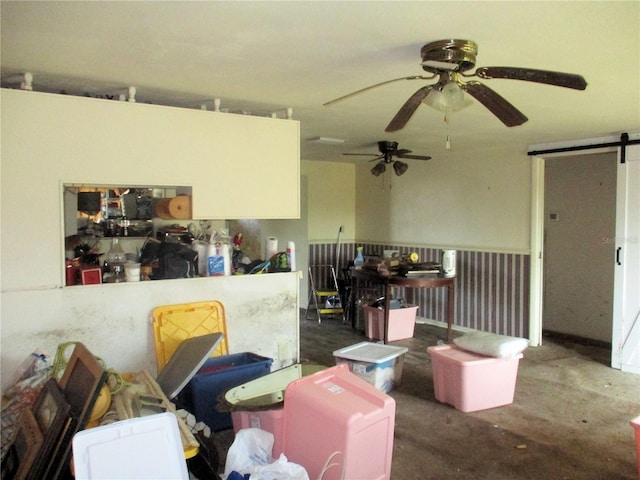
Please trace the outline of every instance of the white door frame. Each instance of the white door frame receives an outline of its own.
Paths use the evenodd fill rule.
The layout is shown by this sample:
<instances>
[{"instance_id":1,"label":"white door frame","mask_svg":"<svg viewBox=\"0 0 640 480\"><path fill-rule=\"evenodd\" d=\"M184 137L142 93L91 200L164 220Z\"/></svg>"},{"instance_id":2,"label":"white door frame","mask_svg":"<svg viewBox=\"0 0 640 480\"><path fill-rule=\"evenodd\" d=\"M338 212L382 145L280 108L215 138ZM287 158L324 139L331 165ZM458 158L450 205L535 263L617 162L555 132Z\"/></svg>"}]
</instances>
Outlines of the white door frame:
<instances>
[{"instance_id":1,"label":"white door frame","mask_svg":"<svg viewBox=\"0 0 640 480\"><path fill-rule=\"evenodd\" d=\"M542 155L532 157L531 200L530 278L529 323L529 339L532 346L542 345L543 282L544 278L543 264L544 254L544 225L545 159L576 155L577 150L570 150L571 148L591 145L595 146L589 149L587 153L609 153L618 151L619 147L600 147L596 145L609 144L619 142L621 138L610 136L577 141L571 141L548 144L533 145L529 146L529 152L567 149L567 151L554 153L546 153Z\"/></svg>"},{"instance_id":2,"label":"white door frame","mask_svg":"<svg viewBox=\"0 0 640 480\"><path fill-rule=\"evenodd\" d=\"M544 277L543 267L544 233L544 227L545 159L540 157L533 157L532 161L531 216L530 280L529 339L531 346L538 346L542 344L543 283Z\"/></svg>"}]
</instances>

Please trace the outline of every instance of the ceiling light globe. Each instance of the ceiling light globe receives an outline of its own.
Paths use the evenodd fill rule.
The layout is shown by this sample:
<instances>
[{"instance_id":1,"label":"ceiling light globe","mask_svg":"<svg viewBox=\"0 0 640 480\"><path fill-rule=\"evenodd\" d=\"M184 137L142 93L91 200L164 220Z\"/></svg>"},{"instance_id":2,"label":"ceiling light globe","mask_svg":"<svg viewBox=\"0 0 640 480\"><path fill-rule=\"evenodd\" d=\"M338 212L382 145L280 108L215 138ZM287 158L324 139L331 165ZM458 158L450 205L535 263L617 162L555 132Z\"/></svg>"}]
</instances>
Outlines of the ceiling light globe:
<instances>
[{"instance_id":1,"label":"ceiling light globe","mask_svg":"<svg viewBox=\"0 0 640 480\"><path fill-rule=\"evenodd\" d=\"M371 173L375 176L377 177L378 176L385 172L386 168L383 162L377 164L371 169Z\"/></svg>"},{"instance_id":2,"label":"ceiling light globe","mask_svg":"<svg viewBox=\"0 0 640 480\"><path fill-rule=\"evenodd\" d=\"M464 95L458 84L455 82L451 81L443 86L442 91L442 100L445 104L447 108L454 110L458 109L463 104L464 100Z\"/></svg>"},{"instance_id":3,"label":"ceiling light globe","mask_svg":"<svg viewBox=\"0 0 640 480\"><path fill-rule=\"evenodd\" d=\"M395 161L393 165L393 168L397 176L400 176L404 174L408 169L408 164L405 163L400 161Z\"/></svg>"}]
</instances>

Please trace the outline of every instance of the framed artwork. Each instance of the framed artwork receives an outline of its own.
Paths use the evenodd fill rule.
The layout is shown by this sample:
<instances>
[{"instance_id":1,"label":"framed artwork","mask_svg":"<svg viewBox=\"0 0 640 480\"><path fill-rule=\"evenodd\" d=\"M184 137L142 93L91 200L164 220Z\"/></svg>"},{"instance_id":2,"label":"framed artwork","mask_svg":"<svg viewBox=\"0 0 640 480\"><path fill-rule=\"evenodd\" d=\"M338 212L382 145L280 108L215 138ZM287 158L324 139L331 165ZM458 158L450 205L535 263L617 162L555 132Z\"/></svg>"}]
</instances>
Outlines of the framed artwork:
<instances>
[{"instance_id":1,"label":"framed artwork","mask_svg":"<svg viewBox=\"0 0 640 480\"><path fill-rule=\"evenodd\" d=\"M100 391L106 379L107 373L95 356L80 342L76 344L62 376L58 382L59 387L70 406L70 414L78 420L78 429L84 429Z\"/></svg>"},{"instance_id":2,"label":"framed artwork","mask_svg":"<svg viewBox=\"0 0 640 480\"><path fill-rule=\"evenodd\" d=\"M45 385L34 405L33 410L33 414L43 437L43 441L39 452L30 470L29 475L29 479L37 479L42 478L42 472L50 463L59 443L64 430L66 429L70 421L70 405L66 400L55 379L49 379Z\"/></svg>"},{"instance_id":3,"label":"framed artwork","mask_svg":"<svg viewBox=\"0 0 640 480\"><path fill-rule=\"evenodd\" d=\"M34 415L30 409L25 409L21 416L19 426L14 439L2 463L2 480L25 480L37 455L42 444L43 438Z\"/></svg>"},{"instance_id":4,"label":"framed artwork","mask_svg":"<svg viewBox=\"0 0 640 480\"><path fill-rule=\"evenodd\" d=\"M70 405L66 400L55 379L48 380L35 403L32 410L39 427L45 439L49 436L50 432L58 433L69 414L70 409Z\"/></svg>"}]
</instances>

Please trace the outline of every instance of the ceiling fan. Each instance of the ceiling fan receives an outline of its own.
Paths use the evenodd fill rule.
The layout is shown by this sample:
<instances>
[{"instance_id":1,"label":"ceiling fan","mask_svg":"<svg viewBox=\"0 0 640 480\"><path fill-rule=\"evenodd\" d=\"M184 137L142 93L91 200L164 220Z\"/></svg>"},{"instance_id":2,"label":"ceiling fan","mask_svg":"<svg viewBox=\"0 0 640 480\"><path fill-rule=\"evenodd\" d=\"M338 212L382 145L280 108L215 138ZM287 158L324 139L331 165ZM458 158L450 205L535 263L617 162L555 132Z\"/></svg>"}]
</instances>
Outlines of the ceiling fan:
<instances>
[{"instance_id":1,"label":"ceiling fan","mask_svg":"<svg viewBox=\"0 0 640 480\"><path fill-rule=\"evenodd\" d=\"M398 149L398 142L392 141L378 141L379 154L344 153L342 155L363 156L375 156L370 161L379 161L370 171L374 176L378 176L385 172L387 164L392 164L393 169L397 176L403 175L408 169L408 165L400 160L394 160L394 157L405 159L424 160L430 160L431 156L411 155L412 150L402 149Z\"/></svg>"},{"instance_id":2,"label":"ceiling fan","mask_svg":"<svg viewBox=\"0 0 640 480\"><path fill-rule=\"evenodd\" d=\"M465 73L475 67L478 48L475 42L467 40L449 39L428 43L421 48L422 68L433 75L427 76L419 75L397 78L373 85L332 100L323 105L327 106L382 85L402 80L429 80L437 78L437 82L420 88L406 101L385 129L388 133L399 130L405 126L420 104L424 103L444 111L453 111L461 109L469 102L464 97L464 91L483 105L508 127L520 125L526 122L528 118L504 98L488 87L478 81L462 81L468 77L478 77L486 80L495 78L502 79L522 80L580 90L584 90L588 84L582 76L575 74L515 67L481 67L476 69L474 73Z\"/></svg>"}]
</instances>

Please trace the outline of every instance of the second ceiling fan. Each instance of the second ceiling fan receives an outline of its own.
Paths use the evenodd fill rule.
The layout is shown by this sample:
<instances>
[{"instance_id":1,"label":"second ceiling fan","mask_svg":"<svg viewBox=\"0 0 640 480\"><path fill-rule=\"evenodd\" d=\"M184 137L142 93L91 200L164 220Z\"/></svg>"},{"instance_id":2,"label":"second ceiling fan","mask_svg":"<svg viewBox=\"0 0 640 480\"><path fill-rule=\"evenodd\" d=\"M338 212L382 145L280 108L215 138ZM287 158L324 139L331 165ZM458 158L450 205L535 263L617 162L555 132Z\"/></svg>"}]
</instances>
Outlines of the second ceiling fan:
<instances>
[{"instance_id":1,"label":"second ceiling fan","mask_svg":"<svg viewBox=\"0 0 640 480\"><path fill-rule=\"evenodd\" d=\"M361 156L375 156L370 161L379 161L370 171L374 176L378 176L386 171L386 166L391 164L396 175L401 176L408 170L408 165L404 162L394 159L394 157L403 159L424 160L430 160L431 156L413 155L411 150L403 149L398 149L398 142L392 141L378 141L379 154L344 153L342 155Z\"/></svg>"},{"instance_id":2,"label":"second ceiling fan","mask_svg":"<svg viewBox=\"0 0 640 480\"><path fill-rule=\"evenodd\" d=\"M520 125L529 120L526 116L500 95L479 81L463 81L463 77L478 77L482 79L504 79L521 80L579 90L584 90L588 84L582 76L575 74L515 67L479 67L472 73L465 73L475 67L478 48L475 42L467 40L449 39L428 43L421 48L422 69L433 75L427 76L417 75L398 78L379 83L359 90L327 102L327 106L366 91L386 84L402 80L429 80L437 78L437 82L420 88L406 101L385 129L388 133L402 129L423 102L435 108L445 111L455 111L465 106L464 92L476 99L508 127Z\"/></svg>"}]
</instances>

